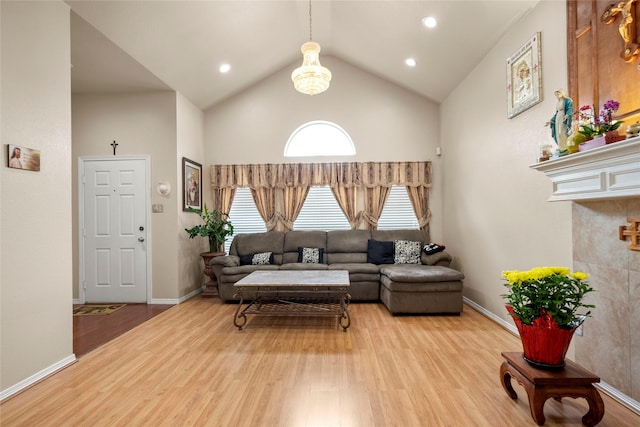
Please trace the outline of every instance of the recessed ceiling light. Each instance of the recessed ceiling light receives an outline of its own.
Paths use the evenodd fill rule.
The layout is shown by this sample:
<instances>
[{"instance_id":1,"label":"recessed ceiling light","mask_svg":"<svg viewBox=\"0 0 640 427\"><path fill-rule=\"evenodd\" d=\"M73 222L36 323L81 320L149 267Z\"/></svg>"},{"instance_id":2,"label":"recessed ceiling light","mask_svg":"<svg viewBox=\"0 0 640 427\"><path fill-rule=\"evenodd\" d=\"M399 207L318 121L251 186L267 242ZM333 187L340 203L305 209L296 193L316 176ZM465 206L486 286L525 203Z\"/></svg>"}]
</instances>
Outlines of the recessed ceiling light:
<instances>
[{"instance_id":1,"label":"recessed ceiling light","mask_svg":"<svg viewBox=\"0 0 640 427\"><path fill-rule=\"evenodd\" d=\"M231 66L228 64L222 64L219 69L220 73L226 73L230 71Z\"/></svg>"},{"instance_id":2,"label":"recessed ceiling light","mask_svg":"<svg viewBox=\"0 0 640 427\"><path fill-rule=\"evenodd\" d=\"M423 25L428 28L432 28L436 27L437 23L435 17L431 16L426 16L428 17L424 17L422 20Z\"/></svg>"},{"instance_id":3,"label":"recessed ceiling light","mask_svg":"<svg viewBox=\"0 0 640 427\"><path fill-rule=\"evenodd\" d=\"M404 60L404 63L407 64L408 67L415 67L416 65L416 60L412 58L408 58Z\"/></svg>"},{"instance_id":4,"label":"recessed ceiling light","mask_svg":"<svg viewBox=\"0 0 640 427\"><path fill-rule=\"evenodd\" d=\"M416 66L416 62L414 58L408 58L405 60L405 64L410 67L414 67Z\"/></svg>"}]
</instances>

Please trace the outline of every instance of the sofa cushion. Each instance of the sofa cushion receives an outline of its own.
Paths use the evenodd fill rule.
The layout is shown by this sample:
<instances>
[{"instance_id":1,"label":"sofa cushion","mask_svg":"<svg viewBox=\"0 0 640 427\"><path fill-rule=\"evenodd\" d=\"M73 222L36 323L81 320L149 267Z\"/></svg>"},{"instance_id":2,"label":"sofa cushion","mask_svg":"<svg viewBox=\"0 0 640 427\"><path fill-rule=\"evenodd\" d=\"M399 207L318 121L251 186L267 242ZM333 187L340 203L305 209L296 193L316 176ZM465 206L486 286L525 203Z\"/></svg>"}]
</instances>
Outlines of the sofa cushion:
<instances>
[{"instance_id":1,"label":"sofa cushion","mask_svg":"<svg viewBox=\"0 0 640 427\"><path fill-rule=\"evenodd\" d=\"M400 240L419 241L424 244L430 242L430 240L427 232L419 229L403 229L399 230L371 230L371 239L382 241L391 241Z\"/></svg>"},{"instance_id":2,"label":"sofa cushion","mask_svg":"<svg viewBox=\"0 0 640 427\"><path fill-rule=\"evenodd\" d=\"M327 233L324 231L300 230L293 230L285 233L284 240L284 252L297 252L299 247L326 248Z\"/></svg>"},{"instance_id":3,"label":"sofa cushion","mask_svg":"<svg viewBox=\"0 0 640 427\"><path fill-rule=\"evenodd\" d=\"M226 267L222 268L222 274L224 277L224 281L227 282L231 281L234 282L239 280L248 274L254 271L263 270L276 270L280 269L280 266L271 264L272 265L244 265L233 267Z\"/></svg>"},{"instance_id":4,"label":"sofa cushion","mask_svg":"<svg viewBox=\"0 0 640 427\"><path fill-rule=\"evenodd\" d=\"M387 289L391 292L412 293L424 294L423 293L461 292L463 288L463 284L461 280L426 282L397 282L390 280L387 276L381 275L381 286Z\"/></svg>"},{"instance_id":5,"label":"sofa cushion","mask_svg":"<svg viewBox=\"0 0 640 427\"><path fill-rule=\"evenodd\" d=\"M452 256L445 251L441 251L431 255L426 255L423 250L421 257L421 263L425 265L439 265L447 267L451 264L452 260Z\"/></svg>"},{"instance_id":6,"label":"sofa cushion","mask_svg":"<svg viewBox=\"0 0 640 427\"><path fill-rule=\"evenodd\" d=\"M418 241L396 240L394 243L395 248L394 255L394 264L420 264L420 260L421 248L422 244Z\"/></svg>"},{"instance_id":7,"label":"sofa cushion","mask_svg":"<svg viewBox=\"0 0 640 427\"><path fill-rule=\"evenodd\" d=\"M322 263L298 263L294 262L292 263L286 263L281 265L280 268L282 270L327 270L329 265Z\"/></svg>"},{"instance_id":8,"label":"sofa cushion","mask_svg":"<svg viewBox=\"0 0 640 427\"><path fill-rule=\"evenodd\" d=\"M298 247L298 257L297 262L302 263L323 263L323 258L324 248Z\"/></svg>"},{"instance_id":9,"label":"sofa cushion","mask_svg":"<svg viewBox=\"0 0 640 427\"><path fill-rule=\"evenodd\" d=\"M335 263L329 265L329 270L345 270L351 273L379 274L380 267L374 264L366 263Z\"/></svg>"},{"instance_id":10,"label":"sofa cushion","mask_svg":"<svg viewBox=\"0 0 640 427\"><path fill-rule=\"evenodd\" d=\"M269 231L271 232L257 233L253 233L239 234L235 236L230 249L230 255L237 255L239 256L267 252L272 252L276 258L283 253L284 237L285 232L275 231Z\"/></svg>"},{"instance_id":11,"label":"sofa cushion","mask_svg":"<svg viewBox=\"0 0 640 427\"><path fill-rule=\"evenodd\" d=\"M447 267L439 266L412 265L394 265L384 266L380 268L381 275L386 277L392 281L397 282L409 282L413 283L430 282L442 282L459 281L464 279L464 274L456 270Z\"/></svg>"},{"instance_id":12,"label":"sofa cushion","mask_svg":"<svg viewBox=\"0 0 640 427\"><path fill-rule=\"evenodd\" d=\"M274 256L272 252L263 252L259 253L240 256L240 265L264 265L273 264Z\"/></svg>"},{"instance_id":13,"label":"sofa cushion","mask_svg":"<svg viewBox=\"0 0 640 427\"><path fill-rule=\"evenodd\" d=\"M431 255L445 250L446 246L435 243L427 243L423 248L423 252L428 255Z\"/></svg>"},{"instance_id":14,"label":"sofa cushion","mask_svg":"<svg viewBox=\"0 0 640 427\"><path fill-rule=\"evenodd\" d=\"M327 233L327 252L332 253L361 253L366 254L367 250L367 243L371 236L371 232L367 230L333 230L328 232Z\"/></svg>"},{"instance_id":15,"label":"sofa cushion","mask_svg":"<svg viewBox=\"0 0 640 427\"><path fill-rule=\"evenodd\" d=\"M379 241L370 239L368 240L367 255L367 262L374 264L394 264L394 241Z\"/></svg>"}]
</instances>

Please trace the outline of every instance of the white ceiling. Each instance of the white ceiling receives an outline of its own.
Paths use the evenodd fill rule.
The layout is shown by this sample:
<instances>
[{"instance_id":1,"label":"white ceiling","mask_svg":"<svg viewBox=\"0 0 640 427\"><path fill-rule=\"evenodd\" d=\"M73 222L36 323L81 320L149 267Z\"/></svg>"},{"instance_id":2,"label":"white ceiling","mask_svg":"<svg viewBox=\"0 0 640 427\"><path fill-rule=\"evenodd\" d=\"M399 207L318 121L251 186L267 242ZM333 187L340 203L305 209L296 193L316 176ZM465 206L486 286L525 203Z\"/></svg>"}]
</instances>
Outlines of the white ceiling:
<instances>
[{"instance_id":1,"label":"white ceiling","mask_svg":"<svg viewBox=\"0 0 640 427\"><path fill-rule=\"evenodd\" d=\"M71 24L72 88L74 92L101 92L159 90L174 89L203 110L277 72L288 73L301 64L300 45L309 39L309 4L307 0L210 1L67 1L73 11ZM507 29L537 4L539 0L365 1L314 0L312 4L312 38L322 46L321 57L332 56L420 94L440 103L480 61ZM434 15L440 23L434 30L422 27L421 18ZM232 66L230 73L220 75L218 68L224 62ZM408 56L416 59L417 66L411 69L403 63Z\"/></svg>"}]
</instances>

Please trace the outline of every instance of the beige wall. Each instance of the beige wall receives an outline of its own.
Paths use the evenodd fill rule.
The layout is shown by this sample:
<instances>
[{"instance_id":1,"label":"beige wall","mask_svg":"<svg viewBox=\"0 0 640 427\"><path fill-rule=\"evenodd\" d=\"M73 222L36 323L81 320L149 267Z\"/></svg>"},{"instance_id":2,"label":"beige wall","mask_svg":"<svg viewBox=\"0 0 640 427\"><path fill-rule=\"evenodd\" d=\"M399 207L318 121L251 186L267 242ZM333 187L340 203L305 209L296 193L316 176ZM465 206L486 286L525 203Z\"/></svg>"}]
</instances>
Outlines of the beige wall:
<instances>
[{"instance_id":1,"label":"beige wall","mask_svg":"<svg viewBox=\"0 0 640 427\"><path fill-rule=\"evenodd\" d=\"M80 156L113 156L111 141L118 142L117 155L149 155L151 159L151 203L164 205L164 213L151 213L152 300L176 299L180 296L178 282L178 243L176 239L177 215L176 205L180 199L180 187L177 183L176 154L176 93L171 91L161 92L126 94L75 94L72 99L73 131L73 197L74 233L73 243L74 251L74 275L73 288L74 296L78 298L78 249L77 226L78 222L77 189L77 163ZM156 184L161 181L168 181L173 189L168 198L160 195L156 190Z\"/></svg>"},{"instance_id":2,"label":"beige wall","mask_svg":"<svg viewBox=\"0 0 640 427\"><path fill-rule=\"evenodd\" d=\"M542 125L554 114L556 101L553 91L567 86L566 44L565 27L566 23L565 2L540 2L537 7L513 26L441 106L441 124L444 153L444 208L445 215L444 233L446 246L455 255L457 264L465 274L465 296L506 321L511 322L500 295L505 292L500 272L517 268L521 270L541 265L572 265L571 235L571 203L550 203L546 201L551 191L551 183L545 175L528 168L535 161L539 144L552 142L549 128ZM537 32L542 32L543 102L511 119L507 119L506 84L506 59Z\"/></svg>"},{"instance_id":3,"label":"beige wall","mask_svg":"<svg viewBox=\"0 0 640 427\"><path fill-rule=\"evenodd\" d=\"M178 243L178 280L180 296L185 295L203 285L206 278L203 274L204 265L199 255L203 252L208 252L208 239L200 238L189 239L184 229L203 223L197 214L183 211L182 199L183 195L182 190L182 158L185 157L195 162L203 164L203 175L206 179L208 172L203 162L204 158L204 113L178 92L177 97L177 154L175 161L178 174L178 182L175 188L175 210L177 217L173 224L178 224L177 233L170 238ZM209 193L203 184L203 203L211 205L211 201L207 199Z\"/></svg>"},{"instance_id":4,"label":"beige wall","mask_svg":"<svg viewBox=\"0 0 640 427\"><path fill-rule=\"evenodd\" d=\"M6 144L16 144L41 151L41 170L37 172L8 169L5 155L1 173L1 276L0 289L1 293L0 388L3 392L21 382L28 382L29 377L73 361L72 334L72 295L70 285L72 281L71 152L69 8L63 2L0 2L1 17L1 133L4 152Z\"/></svg>"},{"instance_id":5,"label":"beige wall","mask_svg":"<svg viewBox=\"0 0 640 427\"><path fill-rule=\"evenodd\" d=\"M433 187L431 193L431 209L433 213L431 230L434 240L442 237L442 162L434 153L439 144L438 105L419 95L401 88L330 56L322 56L322 64L331 70L333 77L329 91L313 96L302 95L294 89L289 75L300 63L293 63L254 86L205 112L205 165L218 164L275 163L314 161L388 161L433 160ZM285 158L283 154L285 145L291 133L302 124L314 120L334 121L349 133L356 147L357 156L319 159Z\"/></svg>"}]
</instances>

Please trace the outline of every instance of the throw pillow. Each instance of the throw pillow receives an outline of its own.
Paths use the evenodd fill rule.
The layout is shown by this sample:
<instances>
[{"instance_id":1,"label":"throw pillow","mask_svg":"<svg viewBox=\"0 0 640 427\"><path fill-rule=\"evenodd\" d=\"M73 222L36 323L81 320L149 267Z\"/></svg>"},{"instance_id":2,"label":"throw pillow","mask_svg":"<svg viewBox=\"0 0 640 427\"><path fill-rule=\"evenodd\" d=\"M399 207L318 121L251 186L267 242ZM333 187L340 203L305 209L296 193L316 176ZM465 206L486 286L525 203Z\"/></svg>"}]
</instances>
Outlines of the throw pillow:
<instances>
[{"instance_id":1,"label":"throw pillow","mask_svg":"<svg viewBox=\"0 0 640 427\"><path fill-rule=\"evenodd\" d=\"M262 265L273 264L274 257L272 252L266 252L241 256L240 257L240 265Z\"/></svg>"},{"instance_id":2,"label":"throw pillow","mask_svg":"<svg viewBox=\"0 0 640 427\"><path fill-rule=\"evenodd\" d=\"M324 248L312 248L298 247L298 263L322 263L323 257Z\"/></svg>"},{"instance_id":3,"label":"throw pillow","mask_svg":"<svg viewBox=\"0 0 640 427\"><path fill-rule=\"evenodd\" d=\"M399 240L395 240L395 249L394 262L397 264L420 264L421 242L415 241Z\"/></svg>"},{"instance_id":4,"label":"throw pillow","mask_svg":"<svg viewBox=\"0 0 640 427\"><path fill-rule=\"evenodd\" d=\"M423 252L428 255L434 254L445 250L445 246L443 245L438 244L434 243L427 243L423 248Z\"/></svg>"},{"instance_id":5,"label":"throw pillow","mask_svg":"<svg viewBox=\"0 0 640 427\"><path fill-rule=\"evenodd\" d=\"M367 262L375 264L394 264L394 241L380 241L369 239L367 249Z\"/></svg>"}]
</instances>

